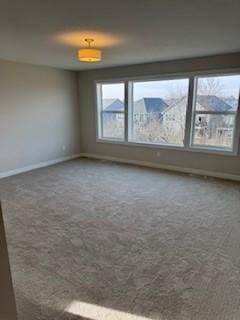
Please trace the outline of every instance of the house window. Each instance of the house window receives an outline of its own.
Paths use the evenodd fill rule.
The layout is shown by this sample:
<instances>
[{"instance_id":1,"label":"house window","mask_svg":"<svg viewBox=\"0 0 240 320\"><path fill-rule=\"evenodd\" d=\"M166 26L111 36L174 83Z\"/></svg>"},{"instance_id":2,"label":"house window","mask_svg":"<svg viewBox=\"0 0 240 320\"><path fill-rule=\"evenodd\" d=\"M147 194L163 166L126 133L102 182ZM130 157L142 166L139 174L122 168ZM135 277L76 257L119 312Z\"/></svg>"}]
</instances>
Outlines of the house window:
<instances>
[{"instance_id":1,"label":"house window","mask_svg":"<svg viewBox=\"0 0 240 320\"><path fill-rule=\"evenodd\" d=\"M97 87L98 121L98 137L102 139L124 140L125 134L125 87L124 83L112 83L108 84L98 84Z\"/></svg>"},{"instance_id":2,"label":"house window","mask_svg":"<svg viewBox=\"0 0 240 320\"><path fill-rule=\"evenodd\" d=\"M197 147L201 147L211 149L220 149L232 151L234 146L234 140L238 106L240 82L240 75L226 75L222 76L197 77L195 84L195 94L193 110L194 110L193 117L192 142L192 146Z\"/></svg>"},{"instance_id":3,"label":"house window","mask_svg":"<svg viewBox=\"0 0 240 320\"><path fill-rule=\"evenodd\" d=\"M188 95L189 79L175 79L173 80L143 81L131 82L129 84L129 135L129 140L133 142L139 142L157 144L162 144L184 146L186 114L188 99Z\"/></svg>"},{"instance_id":4,"label":"house window","mask_svg":"<svg viewBox=\"0 0 240 320\"><path fill-rule=\"evenodd\" d=\"M154 145L171 148L179 148L187 150L228 154L237 154L238 150L240 130L240 112L239 108L240 74L229 74L223 73L219 75L197 75L191 74L168 79L144 80L127 80L100 82L96 84L97 94L98 127L97 132L99 140L125 143L131 145L135 144L142 145Z\"/></svg>"}]
</instances>

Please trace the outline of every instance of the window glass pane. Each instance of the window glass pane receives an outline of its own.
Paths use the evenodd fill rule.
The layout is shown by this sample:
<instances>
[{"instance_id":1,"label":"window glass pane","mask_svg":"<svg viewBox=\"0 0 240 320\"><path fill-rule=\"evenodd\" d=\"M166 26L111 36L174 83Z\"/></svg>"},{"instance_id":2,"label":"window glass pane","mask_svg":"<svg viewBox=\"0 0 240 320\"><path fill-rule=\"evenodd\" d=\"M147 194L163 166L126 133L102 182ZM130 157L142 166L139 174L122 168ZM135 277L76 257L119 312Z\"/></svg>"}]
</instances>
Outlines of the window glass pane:
<instances>
[{"instance_id":1,"label":"window glass pane","mask_svg":"<svg viewBox=\"0 0 240 320\"><path fill-rule=\"evenodd\" d=\"M194 108L195 112L195 118L193 134L193 145L207 146L212 147L223 148L232 150L233 146L235 128L236 114L238 109L238 105L240 82L240 75L225 75L227 76L204 77L197 78L197 93L195 99L195 104Z\"/></svg>"},{"instance_id":2,"label":"window glass pane","mask_svg":"<svg viewBox=\"0 0 240 320\"><path fill-rule=\"evenodd\" d=\"M203 77L199 77L197 83L196 111L212 111L216 112L237 111L238 105L239 92L240 84L240 75L232 75L230 76Z\"/></svg>"},{"instance_id":3,"label":"window glass pane","mask_svg":"<svg viewBox=\"0 0 240 320\"><path fill-rule=\"evenodd\" d=\"M124 83L118 83L114 84L102 84L102 106L104 111L124 111Z\"/></svg>"},{"instance_id":4,"label":"window glass pane","mask_svg":"<svg viewBox=\"0 0 240 320\"><path fill-rule=\"evenodd\" d=\"M120 139L124 139L124 114L122 113L104 113L103 111L103 138L109 138Z\"/></svg>"},{"instance_id":5,"label":"window glass pane","mask_svg":"<svg viewBox=\"0 0 240 320\"><path fill-rule=\"evenodd\" d=\"M235 115L207 114L196 114L195 119L194 145L214 146L215 147L232 148L233 137L234 131L234 127Z\"/></svg>"},{"instance_id":6,"label":"window glass pane","mask_svg":"<svg viewBox=\"0 0 240 320\"><path fill-rule=\"evenodd\" d=\"M98 92L98 96L99 122L99 126L101 129L99 135L101 138L116 139L124 140L125 132L124 134L125 129L124 126L125 122L124 117L125 106L124 101L124 83L116 83L112 84L100 84L100 92Z\"/></svg>"},{"instance_id":7,"label":"window glass pane","mask_svg":"<svg viewBox=\"0 0 240 320\"><path fill-rule=\"evenodd\" d=\"M150 81L144 82L134 82L133 86L132 121L131 140L137 142L142 142L160 144L165 144L184 145L184 139L186 114L188 99L188 91L189 79L175 79L173 80Z\"/></svg>"}]
</instances>

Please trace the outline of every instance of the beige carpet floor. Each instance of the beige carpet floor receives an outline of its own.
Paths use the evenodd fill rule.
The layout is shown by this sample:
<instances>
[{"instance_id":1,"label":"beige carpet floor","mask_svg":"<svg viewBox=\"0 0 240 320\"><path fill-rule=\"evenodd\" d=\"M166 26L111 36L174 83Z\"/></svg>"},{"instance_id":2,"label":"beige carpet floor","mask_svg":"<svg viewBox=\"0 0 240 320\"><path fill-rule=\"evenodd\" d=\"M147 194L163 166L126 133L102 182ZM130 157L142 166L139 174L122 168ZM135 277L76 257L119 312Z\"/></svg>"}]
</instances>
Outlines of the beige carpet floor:
<instances>
[{"instance_id":1,"label":"beige carpet floor","mask_svg":"<svg viewBox=\"0 0 240 320\"><path fill-rule=\"evenodd\" d=\"M236 320L240 320L240 185L232 182L194 177L157 170L90 160L80 159L0 180L0 197L3 201L3 208L12 270L18 310L19 320L78 320L82 319L95 320Z\"/></svg>"}]
</instances>

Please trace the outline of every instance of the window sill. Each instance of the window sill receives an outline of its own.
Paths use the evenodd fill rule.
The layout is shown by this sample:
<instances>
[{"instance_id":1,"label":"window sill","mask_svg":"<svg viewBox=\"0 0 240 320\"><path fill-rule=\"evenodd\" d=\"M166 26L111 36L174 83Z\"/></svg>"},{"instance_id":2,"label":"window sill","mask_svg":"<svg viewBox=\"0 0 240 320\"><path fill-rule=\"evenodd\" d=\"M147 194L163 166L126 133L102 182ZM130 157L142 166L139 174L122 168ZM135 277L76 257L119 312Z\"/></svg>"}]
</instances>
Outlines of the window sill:
<instances>
[{"instance_id":1,"label":"window sill","mask_svg":"<svg viewBox=\"0 0 240 320\"><path fill-rule=\"evenodd\" d=\"M117 140L111 139L97 139L96 141L97 143L110 144L120 145L130 147L134 147L147 148L165 150L181 151L186 152L194 152L207 154L211 154L227 156L236 156L239 154L238 153L231 150L227 150L219 148L215 148L209 149L205 147L198 146L186 147L179 145L173 145L155 144L149 143L125 141L116 139Z\"/></svg>"}]
</instances>

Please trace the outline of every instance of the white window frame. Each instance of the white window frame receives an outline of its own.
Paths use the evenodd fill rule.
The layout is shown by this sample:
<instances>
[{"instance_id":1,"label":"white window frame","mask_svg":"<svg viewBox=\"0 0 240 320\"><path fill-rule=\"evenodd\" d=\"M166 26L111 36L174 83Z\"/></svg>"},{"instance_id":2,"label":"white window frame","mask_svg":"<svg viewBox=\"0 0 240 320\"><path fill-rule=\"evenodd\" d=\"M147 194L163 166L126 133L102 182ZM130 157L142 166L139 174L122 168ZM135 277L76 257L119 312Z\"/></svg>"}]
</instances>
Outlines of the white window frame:
<instances>
[{"instance_id":1,"label":"white window frame","mask_svg":"<svg viewBox=\"0 0 240 320\"><path fill-rule=\"evenodd\" d=\"M126 102L126 97L124 96L124 107L124 111L104 111L102 105L102 85L107 84L123 84L124 86L124 95L125 95L125 89L126 84L125 81L111 81L109 82L103 82L105 83L100 82L96 83L96 95L97 115L97 119L96 123L97 133L98 140L106 141L119 142L125 142L126 140L126 129L127 131L126 122L126 110L125 110L127 105ZM123 139L119 138L109 137L104 137L103 132L103 114L108 114L106 113L113 114L123 114L124 116L124 135Z\"/></svg>"},{"instance_id":2,"label":"white window frame","mask_svg":"<svg viewBox=\"0 0 240 320\"><path fill-rule=\"evenodd\" d=\"M142 78L134 80L128 81L128 102L129 102L127 107L128 109L128 138L127 142L133 144L149 146L153 146L171 148L175 148L184 149L185 143L186 127L185 130L184 137L184 141L183 145L179 144L167 143L160 142L158 143L148 142L134 141L132 138L132 132L133 128L132 127L133 123L132 118L132 113L133 101L132 103L133 95L133 84L139 82L143 82L162 81L186 79L190 84L190 79L189 75L179 75L177 76L161 76L161 78L158 77L146 79L147 78ZM186 113L186 117L187 117L188 107L188 103L187 101ZM188 89L188 100L189 98L189 87ZM186 121L185 123L185 128L186 126Z\"/></svg>"},{"instance_id":3,"label":"white window frame","mask_svg":"<svg viewBox=\"0 0 240 320\"><path fill-rule=\"evenodd\" d=\"M240 93L239 91L238 108L236 113L233 137L233 144L232 149L210 146L205 146L193 144L193 136L195 113L195 102L197 86L196 87L197 78L204 77L211 77L236 75L240 75L240 68L228 71L225 70L193 72L177 74L170 74L150 76L131 77L97 80L94 81L95 102L96 108L96 141L99 143L103 143L118 144L128 146L142 147L162 149L167 149L214 154L234 156L239 155L240 135ZM181 145L145 142L136 142L131 141L131 125L132 121L131 116L131 112L129 112L129 105L131 105L133 81L134 82L155 81L185 79L189 78L188 101L186 114L185 133L184 142L183 146ZM124 83L125 95L125 107L124 111L125 119L125 123L124 131L125 129L124 139L108 138L103 138L101 132L102 120L99 111L99 100L100 98L98 90L98 85L109 84L115 84L118 83ZM203 111L198 111L202 114L206 112Z\"/></svg>"},{"instance_id":4,"label":"white window frame","mask_svg":"<svg viewBox=\"0 0 240 320\"><path fill-rule=\"evenodd\" d=\"M194 76L194 82L193 95L192 108L191 127L189 145L190 150L197 150L204 151L208 153L210 152L228 154L237 155L238 153L240 135L239 137L240 124L239 122L240 110L240 89L239 87L238 106L236 112L232 111L221 112L213 111L205 111L195 110L196 106L197 89L198 85L198 78L202 78L222 77L227 76L240 75L240 72L232 73L223 73L225 72L219 73L200 74ZM195 120L197 114L216 115L235 115L235 124L233 130L233 137L232 144L231 148L222 147L209 145L194 144L194 136Z\"/></svg>"}]
</instances>

